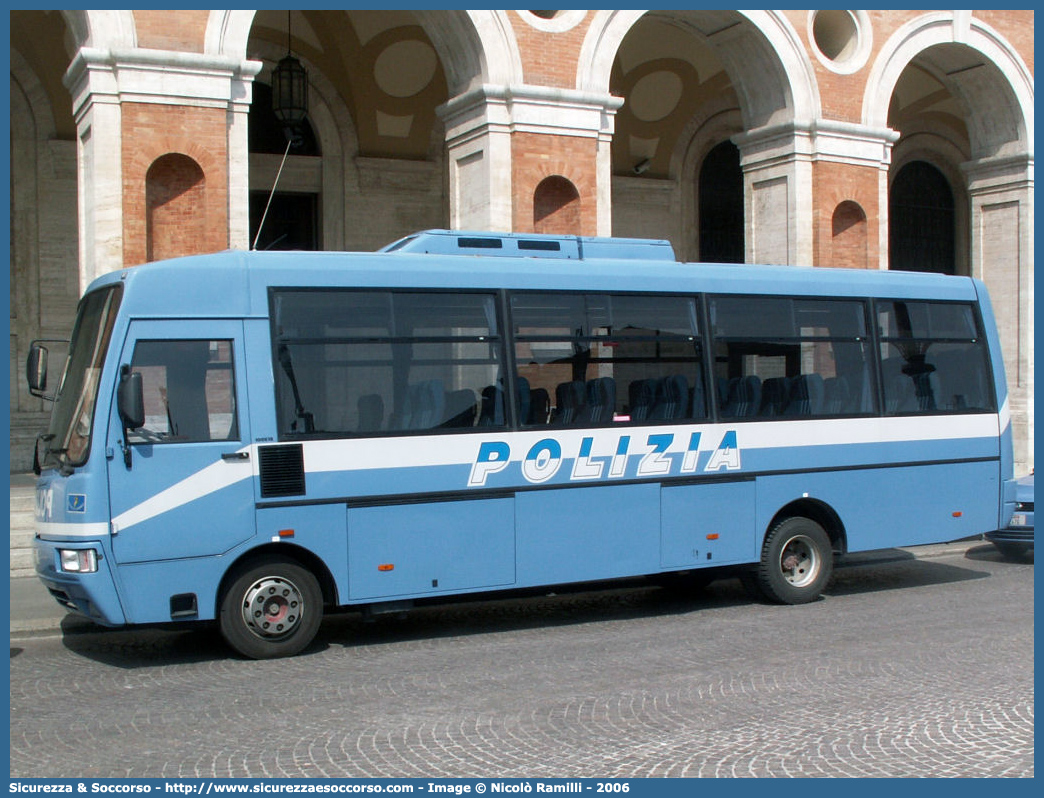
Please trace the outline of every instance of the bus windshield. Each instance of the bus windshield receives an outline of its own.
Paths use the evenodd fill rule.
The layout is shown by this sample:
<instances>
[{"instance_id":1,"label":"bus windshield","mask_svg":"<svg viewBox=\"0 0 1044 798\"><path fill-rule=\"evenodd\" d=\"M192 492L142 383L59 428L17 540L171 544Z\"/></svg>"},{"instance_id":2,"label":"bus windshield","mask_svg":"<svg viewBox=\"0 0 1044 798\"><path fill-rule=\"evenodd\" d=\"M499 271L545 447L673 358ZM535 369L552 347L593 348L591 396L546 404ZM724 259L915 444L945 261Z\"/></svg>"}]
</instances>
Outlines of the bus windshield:
<instances>
[{"instance_id":1,"label":"bus windshield","mask_svg":"<svg viewBox=\"0 0 1044 798\"><path fill-rule=\"evenodd\" d=\"M93 420L100 378L122 292L121 286L112 286L87 295L80 304L73 330L69 353L56 395L47 436L45 452L40 465L44 468L59 466L74 467L85 464L89 453Z\"/></svg>"}]
</instances>

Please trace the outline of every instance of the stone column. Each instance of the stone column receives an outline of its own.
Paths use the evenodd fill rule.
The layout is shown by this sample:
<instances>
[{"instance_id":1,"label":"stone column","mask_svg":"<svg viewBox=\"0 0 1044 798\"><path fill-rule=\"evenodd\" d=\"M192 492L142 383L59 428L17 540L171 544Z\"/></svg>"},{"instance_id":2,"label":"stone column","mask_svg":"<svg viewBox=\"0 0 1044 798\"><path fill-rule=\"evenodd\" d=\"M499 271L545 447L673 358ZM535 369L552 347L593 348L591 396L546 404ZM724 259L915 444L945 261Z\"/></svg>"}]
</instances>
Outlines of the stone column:
<instances>
[{"instance_id":1,"label":"stone column","mask_svg":"<svg viewBox=\"0 0 1044 798\"><path fill-rule=\"evenodd\" d=\"M225 205L222 209L220 239L228 246L247 248L249 231L247 125L252 81L262 64L223 56L141 49L106 49L81 47L66 74L65 82L72 96L78 136L80 291L98 275L128 266L127 229L144 221L134 218L144 210L129 203L124 171L130 161L153 158L153 151L180 151L202 161L201 153L223 159L221 167L206 176L219 182ZM218 130L204 118L223 109ZM127 131L127 108L133 108L137 126ZM143 189L137 175L132 175L135 187ZM125 134L133 137L128 149L124 144ZM152 120L143 128L141 119ZM142 248L135 242L134 253Z\"/></svg>"},{"instance_id":2,"label":"stone column","mask_svg":"<svg viewBox=\"0 0 1044 798\"><path fill-rule=\"evenodd\" d=\"M77 128L77 176L78 188L80 293L96 276L123 267L122 189L122 117L116 73L105 49L81 48L66 73L65 83L73 98L73 107Z\"/></svg>"},{"instance_id":3,"label":"stone column","mask_svg":"<svg viewBox=\"0 0 1044 798\"><path fill-rule=\"evenodd\" d=\"M832 265L822 257L823 247L817 247L817 232L828 231L832 211L841 201L852 200L861 206L869 219L869 266L887 269L887 228L883 221L887 216L888 168L891 161L891 147L899 135L894 131L872 129L865 126L827 120L802 125L786 124L753 130L733 138L741 153L745 196L746 260L753 263L799 265Z\"/></svg>"},{"instance_id":4,"label":"stone column","mask_svg":"<svg viewBox=\"0 0 1044 798\"><path fill-rule=\"evenodd\" d=\"M1033 468L1034 334L1034 307L1033 156L988 157L961 165L967 177L971 208L971 257L972 275L983 280L989 291L1004 354L1014 441L1016 474L1023 474Z\"/></svg>"},{"instance_id":5,"label":"stone column","mask_svg":"<svg viewBox=\"0 0 1044 798\"><path fill-rule=\"evenodd\" d=\"M450 197L450 225L457 229L510 231L519 226L520 211L532 200L527 188L516 185L518 173L529 174L530 164L544 159L549 173L558 173L553 160L569 162L572 152L584 160L577 171L596 176L589 191L578 185L584 206L592 209L589 234L611 235L611 164L609 152L616 110L623 100L608 95L539 86L501 86L485 85L450 100L438 110L446 126Z\"/></svg>"}]
</instances>

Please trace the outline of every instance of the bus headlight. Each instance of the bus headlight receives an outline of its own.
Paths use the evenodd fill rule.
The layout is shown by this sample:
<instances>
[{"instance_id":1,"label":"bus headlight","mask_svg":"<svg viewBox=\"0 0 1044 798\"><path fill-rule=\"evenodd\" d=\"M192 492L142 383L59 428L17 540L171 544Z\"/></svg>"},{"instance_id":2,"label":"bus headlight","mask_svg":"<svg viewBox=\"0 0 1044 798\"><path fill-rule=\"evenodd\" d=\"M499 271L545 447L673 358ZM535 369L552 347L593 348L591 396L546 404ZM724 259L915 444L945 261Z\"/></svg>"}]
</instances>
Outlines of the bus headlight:
<instances>
[{"instance_id":1,"label":"bus headlight","mask_svg":"<svg viewBox=\"0 0 1044 798\"><path fill-rule=\"evenodd\" d=\"M97 571L97 555L94 549L77 550L59 549L61 570L66 572L89 573L93 573Z\"/></svg>"}]
</instances>

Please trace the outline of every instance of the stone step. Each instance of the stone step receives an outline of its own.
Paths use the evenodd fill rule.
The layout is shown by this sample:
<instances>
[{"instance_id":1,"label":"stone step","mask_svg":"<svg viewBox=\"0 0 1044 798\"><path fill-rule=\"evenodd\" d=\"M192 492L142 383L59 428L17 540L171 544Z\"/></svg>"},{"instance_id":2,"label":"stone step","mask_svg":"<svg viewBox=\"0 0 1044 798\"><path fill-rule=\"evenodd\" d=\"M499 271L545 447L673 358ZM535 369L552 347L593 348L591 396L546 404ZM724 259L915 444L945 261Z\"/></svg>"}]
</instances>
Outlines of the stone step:
<instances>
[{"instance_id":1,"label":"stone step","mask_svg":"<svg viewBox=\"0 0 1044 798\"><path fill-rule=\"evenodd\" d=\"M11 578L27 577L31 577L35 575L34 555L31 548L25 549L11 549L11 557L10 574Z\"/></svg>"},{"instance_id":2,"label":"stone step","mask_svg":"<svg viewBox=\"0 0 1044 798\"><path fill-rule=\"evenodd\" d=\"M35 531L34 524L35 495L34 478L31 474L12 474L10 480L10 574L12 578L31 576L35 574L32 542Z\"/></svg>"}]
</instances>

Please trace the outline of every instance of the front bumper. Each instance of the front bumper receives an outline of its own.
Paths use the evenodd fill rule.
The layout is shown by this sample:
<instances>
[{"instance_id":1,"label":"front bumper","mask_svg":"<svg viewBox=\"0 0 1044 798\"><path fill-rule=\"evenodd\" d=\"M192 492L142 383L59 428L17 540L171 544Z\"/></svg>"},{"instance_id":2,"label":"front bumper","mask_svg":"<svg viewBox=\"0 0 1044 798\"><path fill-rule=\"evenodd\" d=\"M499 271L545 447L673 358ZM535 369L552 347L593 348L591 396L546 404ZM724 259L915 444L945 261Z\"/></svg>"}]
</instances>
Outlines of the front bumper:
<instances>
[{"instance_id":1,"label":"front bumper","mask_svg":"<svg viewBox=\"0 0 1044 798\"><path fill-rule=\"evenodd\" d=\"M988 542L1015 543L1026 545L1033 545L1034 539L1034 531L1032 527L1009 527L1004 529L985 533L984 537Z\"/></svg>"},{"instance_id":2,"label":"front bumper","mask_svg":"<svg viewBox=\"0 0 1044 798\"><path fill-rule=\"evenodd\" d=\"M101 541L78 540L74 542L60 542L35 538L34 543L37 575L56 601L67 609L104 626L113 627L126 625L126 619L109 565L109 558L102 553ZM74 573L61 571L59 561L59 549L83 549L94 548L98 554L98 570L92 573Z\"/></svg>"}]
</instances>

